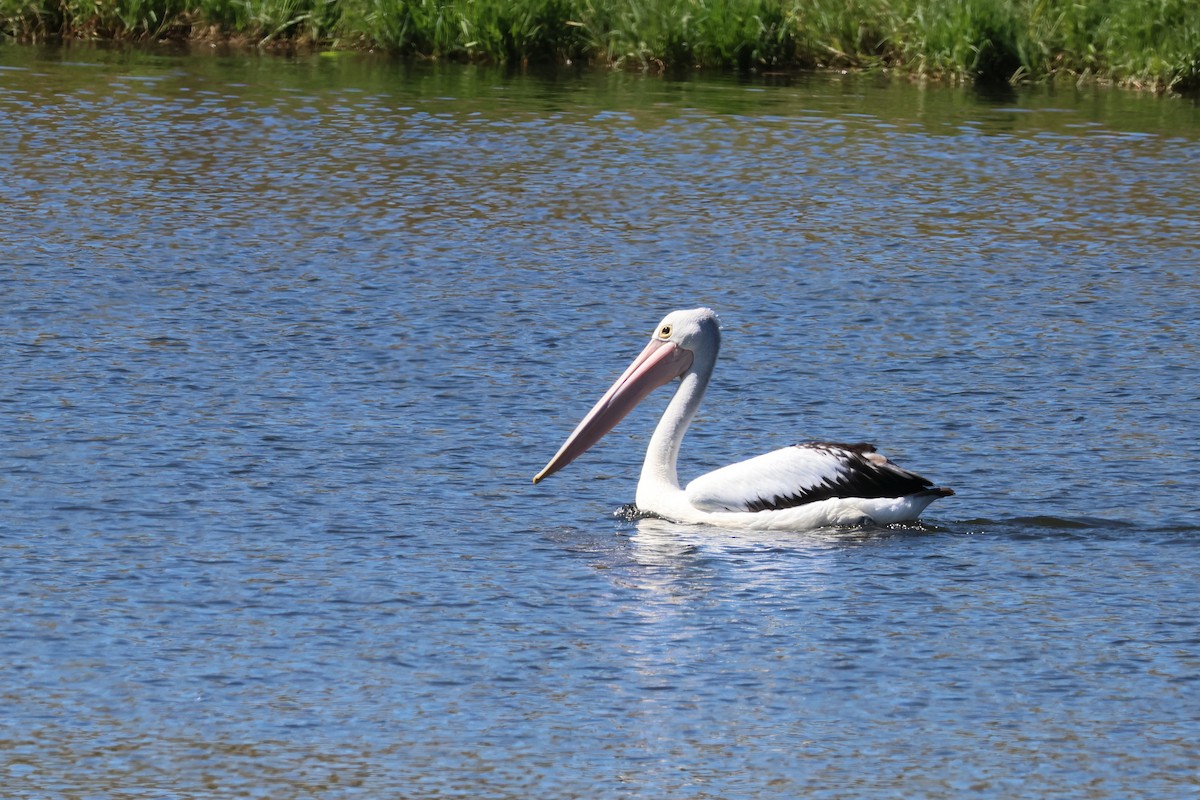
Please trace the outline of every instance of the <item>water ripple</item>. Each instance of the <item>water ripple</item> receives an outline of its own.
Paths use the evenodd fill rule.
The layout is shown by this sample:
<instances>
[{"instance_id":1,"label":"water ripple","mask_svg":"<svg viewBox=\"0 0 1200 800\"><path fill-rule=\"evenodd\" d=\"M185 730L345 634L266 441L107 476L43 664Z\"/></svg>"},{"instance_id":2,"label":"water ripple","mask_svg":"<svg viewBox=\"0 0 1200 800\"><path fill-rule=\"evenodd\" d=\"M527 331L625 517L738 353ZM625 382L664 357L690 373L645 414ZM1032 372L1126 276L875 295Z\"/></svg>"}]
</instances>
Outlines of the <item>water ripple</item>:
<instances>
[{"instance_id":1,"label":"water ripple","mask_svg":"<svg viewBox=\"0 0 1200 800\"><path fill-rule=\"evenodd\" d=\"M0 48L0 190L6 366L0 398L1 771L14 797L108 794L313 796L636 797L1058 796L1179 797L1197 770L1192 692L1200 660L1196 602L1197 363L1197 109L1179 102L1101 90L1022 92L996 103L965 90L803 76L666 80L619 74L542 75L348 58L276 58ZM541 487L528 482L666 309L700 303L720 308L725 332L721 363L680 462L688 475L803 438L866 440L959 492L916 525L771 535L622 516L657 406L637 410L598 448Z\"/></svg>"}]
</instances>

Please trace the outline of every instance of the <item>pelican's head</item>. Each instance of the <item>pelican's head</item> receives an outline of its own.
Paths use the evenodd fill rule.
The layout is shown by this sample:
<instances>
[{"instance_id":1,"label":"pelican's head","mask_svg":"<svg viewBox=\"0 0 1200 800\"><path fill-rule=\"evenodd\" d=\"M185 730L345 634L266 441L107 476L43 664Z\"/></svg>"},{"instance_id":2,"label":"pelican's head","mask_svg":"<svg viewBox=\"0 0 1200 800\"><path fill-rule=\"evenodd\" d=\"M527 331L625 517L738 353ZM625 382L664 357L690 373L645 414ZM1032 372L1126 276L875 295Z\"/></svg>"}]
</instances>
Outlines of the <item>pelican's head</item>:
<instances>
[{"instance_id":1,"label":"pelican's head","mask_svg":"<svg viewBox=\"0 0 1200 800\"><path fill-rule=\"evenodd\" d=\"M656 327L647 346L583 419L546 466L532 479L535 484L564 467L588 449L612 429L643 399L655 389L687 374L696 361L710 369L719 348L719 321L713 309L703 308L670 312Z\"/></svg>"},{"instance_id":2,"label":"pelican's head","mask_svg":"<svg viewBox=\"0 0 1200 800\"><path fill-rule=\"evenodd\" d=\"M719 321L715 312L711 308L702 307L697 309L672 311L658 325L652 337L652 342L656 340L667 341L694 353L707 352L719 346Z\"/></svg>"}]
</instances>

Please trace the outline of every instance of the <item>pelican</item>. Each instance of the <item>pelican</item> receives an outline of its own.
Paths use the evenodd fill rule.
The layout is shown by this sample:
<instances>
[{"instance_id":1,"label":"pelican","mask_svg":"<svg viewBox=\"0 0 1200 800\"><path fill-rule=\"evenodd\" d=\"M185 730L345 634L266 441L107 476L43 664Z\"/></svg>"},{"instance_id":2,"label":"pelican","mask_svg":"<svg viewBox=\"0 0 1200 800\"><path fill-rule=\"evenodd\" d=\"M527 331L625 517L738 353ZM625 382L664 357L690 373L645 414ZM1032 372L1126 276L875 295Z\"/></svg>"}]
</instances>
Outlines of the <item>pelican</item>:
<instances>
[{"instance_id":1,"label":"pelican","mask_svg":"<svg viewBox=\"0 0 1200 800\"><path fill-rule=\"evenodd\" d=\"M565 467L607 434L643 399L655 389L677 379L680 383L651 437L635 495L639 511L680 523L698 523L763 530L799 530L837 526L883 525L915 520L933 500L954 494L952 489L935 487L925 478L898 467L868 444L810 442L789 446L709 472L680 487L676 466L682 440L702 400L719 354L720 332L717 314L709 308L673 311L659 323L645 348L581 421L546 466L532 479L535 484Z\"/></svg>"}]
</instances>

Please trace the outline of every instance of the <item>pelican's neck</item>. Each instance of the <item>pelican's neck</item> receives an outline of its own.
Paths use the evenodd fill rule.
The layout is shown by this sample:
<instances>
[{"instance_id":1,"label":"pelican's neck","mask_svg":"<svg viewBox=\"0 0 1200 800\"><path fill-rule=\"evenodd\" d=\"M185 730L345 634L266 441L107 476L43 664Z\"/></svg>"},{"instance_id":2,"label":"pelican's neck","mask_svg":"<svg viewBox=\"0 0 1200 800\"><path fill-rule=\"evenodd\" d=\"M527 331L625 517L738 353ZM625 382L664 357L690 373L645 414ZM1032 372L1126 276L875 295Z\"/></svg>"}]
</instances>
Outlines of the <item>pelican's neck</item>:
<instances>
[{"instance_id":1,"label":"pelican's neck","mask_svg":"<svg viewBox=\"0 0 1200 800\"><path fill-rule=\"evenodd\" d=\"M710 379L715 359L715 354L710 358L697 362L682 376L680 384L659 421L650 440L637 488L636 505L643 510L665 513L670 511L662 504L672 498L682 498L683 493L677 475L677 460L683 438L699 407Z\"/></svg>"}]
</instances>

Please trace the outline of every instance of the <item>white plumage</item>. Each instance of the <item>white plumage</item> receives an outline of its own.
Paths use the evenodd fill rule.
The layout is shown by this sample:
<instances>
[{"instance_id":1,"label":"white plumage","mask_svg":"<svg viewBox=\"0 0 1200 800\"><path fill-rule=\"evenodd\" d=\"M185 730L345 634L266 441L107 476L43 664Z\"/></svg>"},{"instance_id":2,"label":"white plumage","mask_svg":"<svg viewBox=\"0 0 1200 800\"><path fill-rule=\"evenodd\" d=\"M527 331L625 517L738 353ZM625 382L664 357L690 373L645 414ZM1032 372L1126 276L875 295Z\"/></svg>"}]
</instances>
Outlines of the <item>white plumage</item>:
<instances>
[{"instance_id":1,"label":"white plumage","mask_svg":"<svg viewBox=\"0 0 1200 800\"><path fill-rule=\"evenodd\" d=\"M672 312L660 322L650 343L576 428L547 466L534 479L535 483L567 465L613 428L638 402L657 387L679 378L680 384L651 437L637 489L636 502L639 509L674 521L759 529L797 530L838 525L885 524L913 520L934 500L954 493L893 464L870 445L811 442L784 448L709 472L680 487L675 466L682 439L700 404L719 352L720 334L716 314L708 308Z\"/></svg>"}]
</instances>

